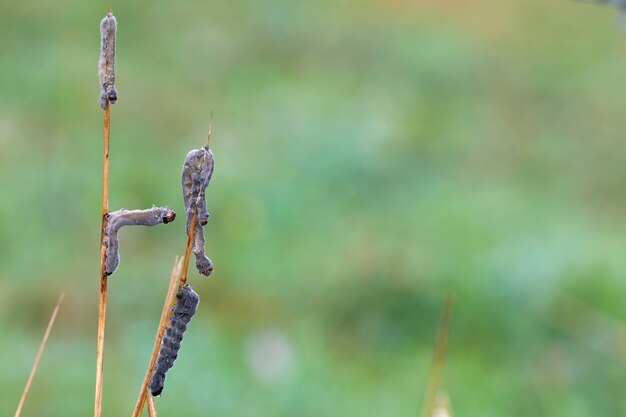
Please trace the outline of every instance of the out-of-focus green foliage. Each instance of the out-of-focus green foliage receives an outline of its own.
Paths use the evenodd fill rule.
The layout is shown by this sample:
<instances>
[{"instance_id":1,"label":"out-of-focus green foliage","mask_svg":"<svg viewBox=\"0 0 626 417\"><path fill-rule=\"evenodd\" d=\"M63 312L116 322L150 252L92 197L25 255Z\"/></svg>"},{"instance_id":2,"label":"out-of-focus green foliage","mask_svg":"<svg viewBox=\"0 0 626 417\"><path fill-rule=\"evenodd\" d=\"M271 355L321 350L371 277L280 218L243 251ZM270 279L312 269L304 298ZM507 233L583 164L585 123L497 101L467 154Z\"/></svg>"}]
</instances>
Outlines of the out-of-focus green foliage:
<instances>
[{"instance_id":1,"label":"out-of-focus green foliage","mask_svg":"<svg viewBox=\"0 0 626 417\"><path fill-rule=\"evenodd\" d=\"M202 301L157 406L162 416L383 416L406 417L419 415L429 373L431 352L444 293L451 288L457 296L444 379L455 416L624 416L626 345L626 237L626 33L615 23L612 10L582 3L532 0L426 1L271 0L111 2L119 23L117 65L119 100L112 110L110 208L172 205L180 215L172 225L121 232L121 268L110 278L105 357L104 415L129 415L145 370L174 257L184 251L185 237L179 173L187 151L204 143L212 109L216 170L207 194L212 217L206 229L208 251L216 266L213 278L189 277ZM72 1L0 2L0 416L13 414L54 302L63 290L67 296L25 408L24 416L89 416L93 407L98 279L102 127L97 70L99 23L107 4Z\"/></svg>"}]
</instances>

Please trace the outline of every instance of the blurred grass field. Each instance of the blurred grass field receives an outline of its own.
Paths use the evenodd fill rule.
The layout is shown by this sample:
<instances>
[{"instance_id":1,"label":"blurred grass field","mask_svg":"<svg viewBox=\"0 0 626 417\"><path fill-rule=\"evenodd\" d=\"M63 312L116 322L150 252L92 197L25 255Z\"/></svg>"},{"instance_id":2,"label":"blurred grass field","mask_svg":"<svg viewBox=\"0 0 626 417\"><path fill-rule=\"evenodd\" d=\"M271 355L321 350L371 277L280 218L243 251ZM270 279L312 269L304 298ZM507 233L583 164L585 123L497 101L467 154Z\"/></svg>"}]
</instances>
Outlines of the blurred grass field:
<instances>
[{"instance_id":1,"label":"blurred grass field","mask_svg":"<svg viewBox=\"0 0 626 417\"><path fill-rule=\"evenodd\" d=\"M109 281L104 380L104 416L130 415L145 370L175 254L182 254L186 240L179 173L187 151L204 143L212 110L216 170L207 194L211 219L207 228L207 251L216 266L213 278L189 277L202 302L157 406L162 416L383 416L406 417L419 415L428 376L430 358L444 293L451 288L457 295L443 385L457 417L626 415L626 306L626 142L626 32L616 25L613 9L572 2L481 0L476 2L379 0L151 2L111 0L118 21L117 80L120 101L112 107L110 209L171 205L180 215L172 225L121 232L121 267ZM37 1L0 3L0 297L0 416L13 414L53 305L61 291L68 292L22 416L89 416L93 408L99 248L102 113L97 103L98 24L106 9L106 3Z\"/></svg>"}]
</instances>

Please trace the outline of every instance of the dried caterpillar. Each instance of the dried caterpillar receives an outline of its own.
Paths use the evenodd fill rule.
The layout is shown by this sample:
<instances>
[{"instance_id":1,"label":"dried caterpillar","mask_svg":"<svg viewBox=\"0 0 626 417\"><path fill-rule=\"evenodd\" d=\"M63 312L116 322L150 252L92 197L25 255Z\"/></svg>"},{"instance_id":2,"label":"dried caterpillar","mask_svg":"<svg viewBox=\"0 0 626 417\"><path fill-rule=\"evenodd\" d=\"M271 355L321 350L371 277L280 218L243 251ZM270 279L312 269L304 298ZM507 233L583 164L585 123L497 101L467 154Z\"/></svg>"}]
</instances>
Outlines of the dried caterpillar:
<instances>
[{"instance_id":1,"label":"dried caterpillar","mask_svg":"<svg viewBox=\"0 0 626 417\"><path fill-rule=\"evenodd\" d=\"M129 225L133 225L154 226L160 224L166 224L174 221L176 214L172 209L165 207L152 207L154 208L143 210L130 210L122 209L112 212L106 214L106 225L104 230L105 256L105 271L106 275L111 275L117 268L120 262L119 249L118 232L121 227Z\"/></svg>"},{"instance_id":2,"label":"dried caterpillar","mask_svg":"<svg viewBox=\"0 0 626 417\"><path fill-rule=\"evenodd\" d=\"M186 157L184 162L182 176L183 197L187 221L186 224L187 234L189 234L193 212L197 209L197 219L194 234L194 239L192 248L196 261L196 267L201 274L208 276L212 273L213 269L212 262L205 254L205 240L203 226L208 223L209 215L206 205L205 191L211 179L214 169L214 161L213 154L207 146L189 152Z\"/></svg>"},{"instance_id":3,"label":"dried caterpillar","mask_svg":"<svg viewBox=\"0 0 626 417\"><path fill-rule=\"evenodd\" d=\"M99 61L99 79L101 87L101 93L99 101L101 108L105 109L108 103L114 104L117 99L117 92L115 88L115 54L116 34L117 24L116 19L110 11L102 20L100 25L101 39L101 51Z\"/></svg>"},{"instance_id":4,"label":"dried caterpillar","mask_svg":"<svg viewBox=\"0 0 626 417\"><path fill-rule=\"evenodd\" d=\"M160 395L163 389L167 371L172 367L177 357L183 337L188 324L198 308L199 301L199 297L189 285L184 285L181 290L179 299L172 310L172 316L163 338L149 387L152 395L156 396Z\"/></svg>"}]
</instances>

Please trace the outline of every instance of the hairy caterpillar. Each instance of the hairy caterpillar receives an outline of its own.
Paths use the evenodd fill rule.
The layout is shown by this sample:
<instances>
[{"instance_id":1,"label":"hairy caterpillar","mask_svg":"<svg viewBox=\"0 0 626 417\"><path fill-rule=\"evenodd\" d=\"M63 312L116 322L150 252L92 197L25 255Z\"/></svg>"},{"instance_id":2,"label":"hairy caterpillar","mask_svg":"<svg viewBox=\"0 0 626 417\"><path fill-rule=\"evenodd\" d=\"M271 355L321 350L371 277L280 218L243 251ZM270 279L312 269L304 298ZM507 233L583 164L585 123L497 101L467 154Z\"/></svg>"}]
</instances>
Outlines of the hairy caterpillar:
<instances>
[{"instance_id":1,"label":"hairy caterpillar","mask_svg":"<svg viewBox=\"0 0 626 417\"><path fill-rule=\"evenodd\" d=\"M107 275L111 275L119 265L119 251L118 232L121 227L128 225L133 225L154 226L162 223L166 224L174 221L176 214L172 209L165 207L152 207L154 208L143 210L130 210L122 209L112 212L106 214L106 225L104 231L104 242L106 247L105 258L105 271Z\"/></svg>"},{"instance_id":2,"label":"hairy caterpillar","mask_svg":"<svg viewBox=\"0 0 626 417\"><path fill-rule=\"evenodd\" d=\"M167 371L172 367L177 357L183 337L188 324L198 308L199 301L199 297L189 285L184 285L181 290L179 299L172 310L172 316L161 345L149 387L152 395L156 396L160 395L163 389Z\"/></svg>"},{"instance_id":3,"label":"hairy caterpillar","mask_svg":"<svg viewBox=\"0 0 626 417\"><path fill-rule=\"evenodd\" d=\"M203 227L208 223L209 215L206 205L205 191L211 179L214 169L214 161L213 154L207 146L189 152L186 157L184 162L182 176L183 197L187 221L186 226L188 235L191 224L191 220L195 209L197 209L197 217L196 226L194 232L194 240L192 250L196 259L196 266L200 273L208 277L213 271L212 261L205 254L205 241Z\"/></svg>"},{"instance_id":4,"label":"hairy caterpillar","mask_svg":"<svg viewBox=\"0 0 626 417\"><path fill-rule=\"evenodd\" d=\"M108 103L115 103L117 99L117 92L115 88L115 49L117 24L116 19L110 11L102 20L100 25L101 39L101 51L99 61L99 78L101 87L100 104L104 110Z\"/></svg>"}]
</instances>

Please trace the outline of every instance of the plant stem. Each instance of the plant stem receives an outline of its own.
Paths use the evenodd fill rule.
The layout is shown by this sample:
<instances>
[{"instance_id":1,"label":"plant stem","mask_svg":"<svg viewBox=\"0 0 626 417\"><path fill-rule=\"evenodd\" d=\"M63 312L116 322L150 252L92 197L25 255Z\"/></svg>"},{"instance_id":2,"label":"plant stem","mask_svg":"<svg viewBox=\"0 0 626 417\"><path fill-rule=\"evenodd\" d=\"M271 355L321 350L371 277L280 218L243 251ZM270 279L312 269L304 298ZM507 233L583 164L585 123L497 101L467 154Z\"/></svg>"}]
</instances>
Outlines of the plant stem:
<instances>
[{"instance_id":1,"label":"plant stem","mask_svg":"<svg viewBox=\"0 0 626 417\"><path fill-rule=\"evenodd\" d=\"M106 312L107 290L107 276L105 272L105 255L104 232L106 224L106 215L108 211L109 165L110 120L110 105L108 102L104 110L103 164L102 201L102 213L100 255L100 284L97 338L96 371L94 417L101 417L102 411L103 362Z\"/></svg>"},{"instance_id":2,"label":"plant stem","mask_svg":"<svg viewBox=\"0 0 626 417\"><path fill-rule=\"evenodd\" d=\"M191 221L187 244L183 264L183 268L179 286L178 288L179 292L185 284L187 279L187 274L193 242L197 220L197 206L194 210Z\"/></svg>"},{"instance_id":3,"label":"plant stem","mask_svg":"<svg viewBox=\"0 0 626 417\"><path fill-rule=\"evenodd\" d=\"M432 367L425 398L424 406L422 412L422 417L432 417L434 400L440 387L445 359L448 336L449 335L452 310L454 302L454 294L450 291L446 296L443 310L437 334L435 345L433 349Z\"/></svg>"},{"instance_id":4,"label":"plant stem","mask_svg":"<svg viewBox=\"0 0 626 417\"><path fill-rule=\"evenodd\" d=\"M147 400L148 404L148 411L149 417L158 417L155 404L154 399L152 396L148 396Z\"/></svg>"},{"instance_id":5,"label":"plant stem","mask_svg":"<svg viewBox=\"0 0 626 417\"><path fill-rule=\"evenodd\" d=\"M25 387L21 398L16 411L14 417L19 417L23 408L25 401L30 389L33 380L36 373L37 369L48 339L52 328L56 319L58 313L63 299L65 294L62 293L53 311L41 343L32 368Z\"/></svg>"},{"instance_id":6,"label":"plant stem","mask_svg":"<svg viewBox=\"0 0 626 417\"><path fill-rule=\"evenodd\" d=\"M157 358L165 330L170 318L171 308L175 300L175 296L177 289L178 280L181 273L182 265L182 260L177 257L175 261L171 275L167 293L164 304L155 339L151 356L146 374L143 381L133 413L133 417L140 417L146 400L148 387Z\"/></svg>"}]
</instances>

